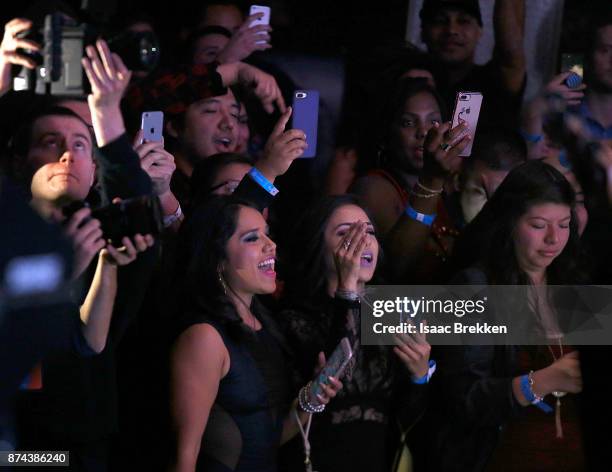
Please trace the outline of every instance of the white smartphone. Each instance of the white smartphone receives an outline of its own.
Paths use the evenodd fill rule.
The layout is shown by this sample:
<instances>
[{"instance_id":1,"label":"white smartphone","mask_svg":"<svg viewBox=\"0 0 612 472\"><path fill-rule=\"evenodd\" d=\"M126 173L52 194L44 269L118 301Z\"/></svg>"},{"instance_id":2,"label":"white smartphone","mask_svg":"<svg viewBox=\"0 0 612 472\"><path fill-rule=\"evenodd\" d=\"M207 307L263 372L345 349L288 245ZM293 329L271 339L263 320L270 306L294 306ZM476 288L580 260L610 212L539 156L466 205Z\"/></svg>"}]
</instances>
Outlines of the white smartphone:
<instances>
[{"instance_id":1,"label":"white smartphone","mask_svg":"<svg viewBox=\"0 0 612 472\"><path fill-rule=\"evenodd\" d=\"M461 121L467 122L468 128L467 133L471 136L471 140L463 151L458 155L462 157L467 157L471 155L472 147L476 130L483 97L480 92L458 92L457 94L454 112L452 122L452 128L456 127Z\"/></svg>"},{"instance_id":2,"label":"white smartphone","mask_svg":"<svg viewBox=\"0 0 612 472\"><path fill-rule=\"evenodd\" d=\"M251 5L249 15L252 15L258 13L263 13L262 17L251 22L249 26L251 27L259 25L270 25L271 8L267 6L257 5ZM257 44L264 44L268 41L263 40L261 41L257 41Z\"/></svg>"},{"instance_id":3,"label":"white smartphone","mask_svg":"<svg viewBox=\"0 0 612 472\"><path fill-rule=\"evenodd\" d=\"M321 394L322 390L320 386L321 383L328 383L328 377L331 376L338 380L341 378L349 362L353 356L353 352L348 338L344 337L340 342L328 360L326 364L316 379L311 383L311 398L315 399L317 394Z\"/></svg>"},{"instance_id":4,"label":"white smartphone","mask_svg":"<svg viewBox=\"0 0 612 472\"><path fill-rule=\"evenodd\" d=\"M163 138L163 134L164 116L162 111L144 111L141 116L141 128L143 131L143 142L161 142Z\"/></svg>"}]
</instances>

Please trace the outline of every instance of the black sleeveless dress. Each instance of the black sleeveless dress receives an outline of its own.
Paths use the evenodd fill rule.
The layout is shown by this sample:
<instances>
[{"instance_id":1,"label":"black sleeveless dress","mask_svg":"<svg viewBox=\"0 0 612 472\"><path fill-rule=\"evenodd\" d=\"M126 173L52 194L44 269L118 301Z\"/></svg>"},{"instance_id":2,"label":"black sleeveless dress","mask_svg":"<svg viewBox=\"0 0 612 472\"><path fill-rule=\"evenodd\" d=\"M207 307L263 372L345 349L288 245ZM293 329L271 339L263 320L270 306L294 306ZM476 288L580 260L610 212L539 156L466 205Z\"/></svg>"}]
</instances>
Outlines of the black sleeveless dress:
<instances>
[{"instance_id":1,"label":"black sleeveless dress","mask_svg":"<svg viewBox=\"0 0 612 472\"><path fill-rule=\"evenodd\" d=\"M232 336L223 325L203 315L188 315L184 329L199 323L208 323L219 332L230 356L230 369L220 383L216 399L210 413L197 463L197 471L216 472L238 471L245 472L273 472L277 470L277 454L281 436L283 420L288 411L291 401L290 389L291 375L285 360L286 354L281 346L283 343L274 325L267 319L262 322L262 329L256 332L244 327L241 333Z\"/></svg>"}]
</instances>

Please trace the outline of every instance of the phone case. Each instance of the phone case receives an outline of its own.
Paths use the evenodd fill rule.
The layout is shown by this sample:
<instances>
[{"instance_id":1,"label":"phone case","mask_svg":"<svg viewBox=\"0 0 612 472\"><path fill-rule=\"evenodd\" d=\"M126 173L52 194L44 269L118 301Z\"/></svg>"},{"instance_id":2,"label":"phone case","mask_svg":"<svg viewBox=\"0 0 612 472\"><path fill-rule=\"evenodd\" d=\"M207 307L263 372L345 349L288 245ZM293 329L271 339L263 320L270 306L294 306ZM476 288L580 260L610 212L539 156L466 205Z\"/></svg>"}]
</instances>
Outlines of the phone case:
<instances>
[{"instance_id":1,"label":"phone case","mask_svg":"<svg viewBox=\"0 0 612 472\"><path fill-rule=\"evenodd\" d=\"M561 72L572 72L581 77L582 80L584 74L584 56L581 54L561 54Z\"/></svg>"},{"instance_id":2,"label":"phone case","mask_svg":"<svg viewBox=\"0 0 612 472\"><path fill-rule=\"evenodd\" d=\"M317 378L311 385L311 398L316 398L316 395L323 393L319 383L327 383L329 375L339 379L340 379L353 355L353 352L349 341L346 337L341 340Z\"/></svg>"},{"instance_id":3,"label":"phone case","mask_svg":"<svg viewBox=\"0 0 612 472\"><path fill-rule=\"evenodd\" d=\"M319 92L315 90L299 90L294 93L293 103L292 122L292 128L302 130L306 135L306 141L308 146L301 158L312 158L316 156L318 119L319 107Z\"/></svg>"},{"instance_id":4,"label":"phone case","mask_svg":"<svg viewBox=\"0 0 612 472\"><path fill-rule=\"evenodd\" d=\"M163 112L159 111L148 111L141 114L141 128L143 131L143 140L147 142L161 142L163 137Z\"/></svg>"},{"instance_id":5,"label":"phone case","mask_svg":"<svg viewBox=\"0 0 612 472\"><path fill-rule=\"evenodd\" d=\"M262 12L263 16L259 19L255 20L250 23L249 27L260 25L270 25L271 8L267 6L255 5L251 5L249 15L251 15ZM268 41L263 40L261 41L257 41L257 44L262 44Z\"/></svg>"},{"instance_id":6,"label":"phone case","mask_svg":"<svg viewBox=\"0 0 612 472\"><path fill-rule=\"evenodd\" d=\"M471 155L472 147L477 126L478 120L483 98L482 94L478 92L458 92L456 99L455 109L453 114L452 125L453 128L458 125L460 120L462 120L468 123L468 132L472 138L464 150L458 155L462 157L467 157Z\"/></svg>"}]
</instances>

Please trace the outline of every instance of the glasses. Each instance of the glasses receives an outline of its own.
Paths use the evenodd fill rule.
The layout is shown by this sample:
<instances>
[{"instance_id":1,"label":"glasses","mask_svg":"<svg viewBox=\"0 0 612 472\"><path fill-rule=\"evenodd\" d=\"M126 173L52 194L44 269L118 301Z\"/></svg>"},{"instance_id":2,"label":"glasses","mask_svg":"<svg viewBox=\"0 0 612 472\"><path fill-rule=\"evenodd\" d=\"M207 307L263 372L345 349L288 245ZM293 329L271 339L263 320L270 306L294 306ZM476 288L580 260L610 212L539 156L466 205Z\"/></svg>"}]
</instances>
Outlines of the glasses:
<instances>
[{"instance_id":1,"label":"glasses","mask_svg":"<svg viewBox=\"0 0 612 472\"><path fill-rule=\"evenodd\" d=\"M241 180L231 179L211 187L210 192L219 195L230 195L234 193Z\"/></svg>"}]
</instances>

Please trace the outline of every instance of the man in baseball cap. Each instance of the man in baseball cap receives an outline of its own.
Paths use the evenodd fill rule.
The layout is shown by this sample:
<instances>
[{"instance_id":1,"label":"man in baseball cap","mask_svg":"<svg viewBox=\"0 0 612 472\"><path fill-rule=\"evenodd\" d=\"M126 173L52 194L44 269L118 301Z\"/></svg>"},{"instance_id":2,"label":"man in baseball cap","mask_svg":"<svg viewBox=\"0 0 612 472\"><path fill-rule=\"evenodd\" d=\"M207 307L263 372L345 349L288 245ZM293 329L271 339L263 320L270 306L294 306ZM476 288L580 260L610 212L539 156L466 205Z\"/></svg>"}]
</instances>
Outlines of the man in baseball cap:
<instances>
[{"instance_id":1,"label":"man in baseball cap","mask_svg":"<svg viewBox=\"0 0 612 472\"><path fill-rule=\"evenodd\" d=\"M484 96L481 120L512 126L518 117L518 111L525 82L525 62L523 46L524 0L496 0L493 21L495 28L495 51L492 60L484 66L476 65L474 61L477 46L483 31L483 21L478 0L424 0L420 14L421 22L421 36L430 54L442 64L440 77L436 77L436 82L449 107L454 104L456 91L481 91Z\"/></svg>"}]
</instances>

